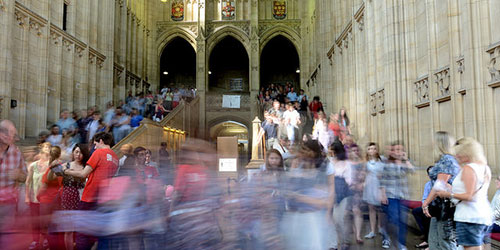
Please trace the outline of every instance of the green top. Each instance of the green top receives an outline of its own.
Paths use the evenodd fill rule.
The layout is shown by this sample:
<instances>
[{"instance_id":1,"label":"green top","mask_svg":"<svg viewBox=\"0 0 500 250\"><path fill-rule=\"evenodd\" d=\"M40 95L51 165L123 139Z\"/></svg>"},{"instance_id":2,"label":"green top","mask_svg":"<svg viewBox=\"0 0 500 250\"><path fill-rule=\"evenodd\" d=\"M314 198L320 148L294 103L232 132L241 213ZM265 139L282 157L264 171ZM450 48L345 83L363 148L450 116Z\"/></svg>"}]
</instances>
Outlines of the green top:
<instances>
[{"instance_id":1,"label":"green top","mask_svg":"<svg viewBox=\"0 0 500 250\"><path fill-rule=\"evenodd\" d=\"M39 161L34 161L30 166L33 170L32 180L30 185L28 188L30 201L34 203L39 203L38 198L37 200L37 195L42 185L42 178L44 173L39 171L38 165Z\"/></svg>"}]
</instances>

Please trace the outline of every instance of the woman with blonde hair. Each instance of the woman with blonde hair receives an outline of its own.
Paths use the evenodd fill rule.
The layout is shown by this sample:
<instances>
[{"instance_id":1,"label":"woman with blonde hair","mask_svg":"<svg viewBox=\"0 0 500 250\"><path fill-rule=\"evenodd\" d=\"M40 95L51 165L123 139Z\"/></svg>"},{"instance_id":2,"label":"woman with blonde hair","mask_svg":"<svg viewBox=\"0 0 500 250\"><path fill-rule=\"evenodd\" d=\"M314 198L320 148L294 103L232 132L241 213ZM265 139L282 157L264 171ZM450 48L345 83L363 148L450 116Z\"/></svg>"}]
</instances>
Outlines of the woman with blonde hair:
<instances>
[{"instance_id":1,"label":"woman with blonde hair","mask_svg":"<svg viewBox=\"0 0 500 250\"><path fill-rule=\"evenodd\" d=\"M436 158L438 159L434 166L429 172L429 176L431 180L432 189L422 206L423 213L428 217L432 217L430 224L428 236L428 244L430 249L457 249L455 234L452 226L453 220L453 212L450 200L446 198L441 198L437 196L437 191L446 190L447 186L451 184L460 171L458 163L452 155L454 140L446 131L439 131L435 133L434 141Z\"/></svg>"},{"instance_id":2,"label":"woman with blonde hair","mask_svg":"<svg viewBox=\"0 0 500 250\"><path fill-rule=\"evenodd\" d=\"M488 190L491 178L491 171L487 163L482 145L473 138L468 137L458 140L454 148L456 158L462 167L459 173L453 182L451 191L439 191L438 196L445 198L451 198L457 206L454 215L454 220L456 224L456 229L457 243L467 249L473 250L482 248L485 243L485 236L487 236L489 227L492 223L492 211L488 199Z\"/></svg>"}]
</instances>

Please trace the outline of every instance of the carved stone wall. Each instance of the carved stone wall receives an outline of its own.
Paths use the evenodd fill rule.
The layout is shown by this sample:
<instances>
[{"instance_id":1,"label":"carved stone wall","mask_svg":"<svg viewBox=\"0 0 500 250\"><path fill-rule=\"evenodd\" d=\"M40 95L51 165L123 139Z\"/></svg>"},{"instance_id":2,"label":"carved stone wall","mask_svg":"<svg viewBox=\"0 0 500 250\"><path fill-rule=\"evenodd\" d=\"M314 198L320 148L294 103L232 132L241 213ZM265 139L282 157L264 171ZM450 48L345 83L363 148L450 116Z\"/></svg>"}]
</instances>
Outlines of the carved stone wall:
<instances>
[{"instance_id":1,"label":"carved stone wall","mask_svg":"<svg viewBox=\"0 0 500 250\"><path fill-rule=\"evenodd\" d=\"M310 11L305 12L301 29L302 44L308 59L300 65L305 79L302 86L311 96L320 95L327 112L335 112L345 106L352 123L351 129L360 146L369 141L378 142L382 147L395 140L402 140L411 159L418 166L433 165L434 133L442 129L456 137L471 136L479 140L483 145L494 176L500 174L500 136L496 132L500 126L500 41L500 35L495 28L500 20L500 1L483 1L473 5L460 1L406 1L390 2L365 0L339 1L320 0L304 4ZM411 177L412 197L417 200L427 178L423 170Z\"/></svg>"}]
</instances>

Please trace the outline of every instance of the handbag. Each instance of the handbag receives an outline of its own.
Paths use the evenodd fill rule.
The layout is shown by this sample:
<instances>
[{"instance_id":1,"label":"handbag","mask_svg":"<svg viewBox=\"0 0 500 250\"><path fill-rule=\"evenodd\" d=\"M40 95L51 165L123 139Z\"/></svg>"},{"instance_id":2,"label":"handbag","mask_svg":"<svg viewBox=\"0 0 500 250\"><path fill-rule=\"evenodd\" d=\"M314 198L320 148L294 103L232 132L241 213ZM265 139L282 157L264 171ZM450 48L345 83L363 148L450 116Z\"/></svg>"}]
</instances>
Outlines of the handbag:
<instances>
[{"instance_id":1,"label":"handbag","mask_svg":"<svg viewBox=\"0 0 500 250\"><path fill-rule=\"evenodd\" d=\"M436 197L429 205L428 210L431 216L436 218L438 220L446 220L450 219L453 220L454 215L456 207L454 203L450 200L452 199L446 198Z\"/></svg>"}]
</instances>

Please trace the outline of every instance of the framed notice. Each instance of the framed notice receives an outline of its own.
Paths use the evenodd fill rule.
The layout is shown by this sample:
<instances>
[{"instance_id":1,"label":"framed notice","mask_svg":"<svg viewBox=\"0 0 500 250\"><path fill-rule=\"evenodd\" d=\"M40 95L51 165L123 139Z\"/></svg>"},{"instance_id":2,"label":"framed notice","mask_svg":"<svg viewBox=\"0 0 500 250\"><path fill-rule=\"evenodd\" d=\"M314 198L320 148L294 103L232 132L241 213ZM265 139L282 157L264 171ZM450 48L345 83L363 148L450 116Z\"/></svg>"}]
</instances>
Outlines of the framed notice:
<instances>
[{"instance_id":1,"label":"framed notice","mask_svg":"<svg viewBox=\"0 0 500 250\"><path fill-rule=\"evenodd\" d=\"M243 78L232 78L234 79L229 79L229 87L230 91L243 91Z\"/></svg>"},{"instance_id":2,"label":"framed notice","mask_svg":"<svg viewBox=\"0 0 500 250\"><path fill-rule=\"evenodd\" d=\"M223 95L222 106L224 108L240 108L240 96L238 95Z\"/></svg>"},{"instance_id":3,"label":"framed notice","mask_svg":"<svg viewBox=\"0 0 500 250\"><path fill-rule=\"evenodd\" d=\"M237 172L237 158L219 158L219 171L222 172Z\"/></svg>"}]
</instances>

